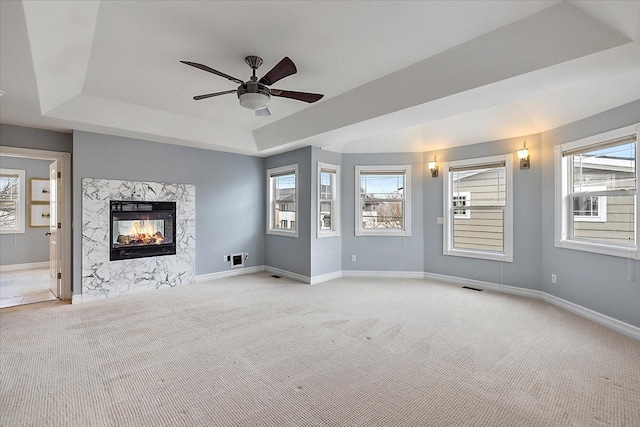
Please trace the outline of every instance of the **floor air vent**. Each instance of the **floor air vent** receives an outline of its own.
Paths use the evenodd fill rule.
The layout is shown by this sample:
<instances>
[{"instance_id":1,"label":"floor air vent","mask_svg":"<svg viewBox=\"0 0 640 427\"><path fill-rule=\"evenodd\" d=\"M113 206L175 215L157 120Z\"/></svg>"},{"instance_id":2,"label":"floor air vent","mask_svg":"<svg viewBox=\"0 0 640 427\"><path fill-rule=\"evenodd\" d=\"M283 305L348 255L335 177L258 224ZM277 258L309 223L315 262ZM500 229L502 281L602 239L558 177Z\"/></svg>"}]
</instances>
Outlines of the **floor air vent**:
<instances>
[{"instance_id":1,"label":"floor air vent","mask_svg":"<svg viewBox=\"0 0 640 427\"><path fill-rule=\"evenodd\" d=\"M482 289L476 288L465 286L461 287L464 289L468 289L476 291L482 291Z\"/></svg>"}]
</instances>

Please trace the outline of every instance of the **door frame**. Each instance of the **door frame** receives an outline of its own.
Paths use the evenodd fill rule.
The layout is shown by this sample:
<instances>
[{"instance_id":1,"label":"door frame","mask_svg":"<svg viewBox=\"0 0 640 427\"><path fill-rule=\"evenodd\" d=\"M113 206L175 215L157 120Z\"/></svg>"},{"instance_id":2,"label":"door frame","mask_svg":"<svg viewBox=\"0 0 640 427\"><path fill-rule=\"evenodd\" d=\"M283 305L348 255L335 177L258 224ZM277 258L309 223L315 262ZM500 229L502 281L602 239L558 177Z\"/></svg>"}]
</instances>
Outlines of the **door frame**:
<instances>
[{"instance_id":1,"label":"door frame","mask_svg":"<svg viewBox=\"0 0 640 427\"><path fill-rule=\"evenodd\" d=\"M60 300L71 300L73 295L72 286L72 217L71 204L72 200L71 187L71 153L5 146L0 146L0 156L54 161L59 159L61 168L61 177L63 186L62 197L62 215L59 221L61 224L61 233L60 237L61 249L61 279Z\"/></svg>"}]
</instances>

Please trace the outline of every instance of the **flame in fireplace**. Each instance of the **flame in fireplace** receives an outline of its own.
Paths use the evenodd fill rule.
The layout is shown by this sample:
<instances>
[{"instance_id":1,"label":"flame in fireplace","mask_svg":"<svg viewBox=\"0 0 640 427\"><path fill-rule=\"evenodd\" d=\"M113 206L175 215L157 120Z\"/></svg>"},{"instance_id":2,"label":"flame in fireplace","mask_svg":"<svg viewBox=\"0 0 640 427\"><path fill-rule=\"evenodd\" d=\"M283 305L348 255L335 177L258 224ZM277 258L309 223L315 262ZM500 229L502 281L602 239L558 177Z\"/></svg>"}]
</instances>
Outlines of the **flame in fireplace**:
<instances>
[{"instance_id":1,"label":"flame in fireplace","mask_svg":"<svg viewBox=\"0 0 640 427\"><path fill-rule=\"evenodd\" d=\"M161 232L155 226L153 221L138 220L136 221L131 221L131 225L129 229L123 232L118 237L118 243L126 245L129 244L161 244L165 239Z\"/></svg>"}]
</instances>

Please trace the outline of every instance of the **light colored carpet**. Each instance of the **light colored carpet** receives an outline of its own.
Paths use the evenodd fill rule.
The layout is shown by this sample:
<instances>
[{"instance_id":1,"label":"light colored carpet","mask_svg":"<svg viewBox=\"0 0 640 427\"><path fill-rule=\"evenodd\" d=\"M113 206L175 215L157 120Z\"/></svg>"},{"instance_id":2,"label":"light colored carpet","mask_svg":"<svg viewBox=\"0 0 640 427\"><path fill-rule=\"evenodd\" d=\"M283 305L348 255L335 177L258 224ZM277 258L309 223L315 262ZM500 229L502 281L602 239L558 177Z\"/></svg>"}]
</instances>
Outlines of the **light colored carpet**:
<instances>
[{"instance_id":1,"label":"light colored carpet","mask_svg":"<svg viewBox=\"0 0 640 427\"><path fill-rule=\"evenodd\" d=\"M5 426L418 426L640 426L640 343L540 301L488 292L480 292L419 280L342 279L311 286L261 273L105 301L38 309L30 306L0 311L0 425Z\"/></svg>"}]
</instances>

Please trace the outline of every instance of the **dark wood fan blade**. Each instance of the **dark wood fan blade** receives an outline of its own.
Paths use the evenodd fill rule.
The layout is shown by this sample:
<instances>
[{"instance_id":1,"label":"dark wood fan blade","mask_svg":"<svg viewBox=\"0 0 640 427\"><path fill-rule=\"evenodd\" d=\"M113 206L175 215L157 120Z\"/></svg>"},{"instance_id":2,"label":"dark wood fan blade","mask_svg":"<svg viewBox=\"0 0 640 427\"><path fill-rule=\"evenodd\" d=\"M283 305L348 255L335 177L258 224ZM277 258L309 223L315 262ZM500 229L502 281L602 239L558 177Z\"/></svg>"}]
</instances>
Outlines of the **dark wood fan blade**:
<instances>
[{"instance_id":1,"label":"dark wood fan blade","mask_svg":"<svg viewBox=\"0 0 640 427\"><path fill-rule=\"evenodd\" d=\"M323 98L324 94L319 94L302 92L282 90L278 89L271 89L271 96L283 97L311 103L315 102Z\"/></svg>"},{"instance_id":2,"label":"dark wood fan blade","mask_svg":"<svg viewBox=\"0 0 640 427\"><path fill-rule=\"evenodd\" d=\"M289 76L296 73L297 69L295 65L289 57L285 57L277 64L264 76L258 82L265 85L271 85L285 77Z\"/></svg>"},{"instance_id":3,"label":"dark wood fan blade","mask_svg":"<svg viewBox=\"0 0 640 427\"><path fill-rule=\"evenodd\" d=\"M237 93L237 90L233 89L235 90L230 90L219 92L201 95L195 96L192 98L195 100L200 100L217 96L235 93Z\"/></svg>"},{"instance_id":4,"label":"dark wood fan blade","mask_svg":"<svg viewBox=\"0 0 640 427\"><path fill-rule=\"evenodd\" d=\"M262 116L264 117L271 116L271 114L268 108L269 107L265 107L261 109L255 110L255 115L258 116Z\"/></svg>"},{"instance_id":5,"label":"dark wood fan blade","mask_svg":"<svg viewBox=\"0 0 640 427\"><path fill-rule=\"evenodd\" d=\"M241 80L221 72L202 64L186 61L180 61L181 63L200 69L214 74L240 84L241 84L245 83Z\"/></svg>"}]
</instances>

